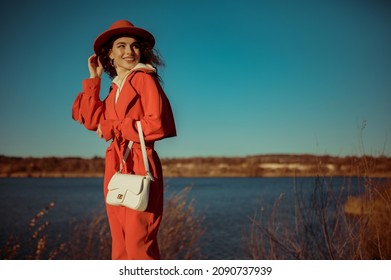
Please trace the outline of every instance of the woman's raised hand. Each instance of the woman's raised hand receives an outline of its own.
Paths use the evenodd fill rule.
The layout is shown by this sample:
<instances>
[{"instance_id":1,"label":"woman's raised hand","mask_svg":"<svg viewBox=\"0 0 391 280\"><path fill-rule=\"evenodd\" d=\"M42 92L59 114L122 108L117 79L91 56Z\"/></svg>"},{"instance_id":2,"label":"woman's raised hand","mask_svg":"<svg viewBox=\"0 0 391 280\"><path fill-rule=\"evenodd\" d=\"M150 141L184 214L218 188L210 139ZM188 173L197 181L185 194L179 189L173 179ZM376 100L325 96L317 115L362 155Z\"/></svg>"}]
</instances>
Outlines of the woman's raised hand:
<instances>
[{"instance_id":1,"label":"woman's raised hand","mask_svg":"<svg viewBox=\"0 0 391 280\"><path fill-rule=\"evenodd\" d=\"M97 55L95 53L88 58L88 67L90 74L90 78L100 78L103 72L103 66L100 61Z\"/></svg>"}]
</instances>

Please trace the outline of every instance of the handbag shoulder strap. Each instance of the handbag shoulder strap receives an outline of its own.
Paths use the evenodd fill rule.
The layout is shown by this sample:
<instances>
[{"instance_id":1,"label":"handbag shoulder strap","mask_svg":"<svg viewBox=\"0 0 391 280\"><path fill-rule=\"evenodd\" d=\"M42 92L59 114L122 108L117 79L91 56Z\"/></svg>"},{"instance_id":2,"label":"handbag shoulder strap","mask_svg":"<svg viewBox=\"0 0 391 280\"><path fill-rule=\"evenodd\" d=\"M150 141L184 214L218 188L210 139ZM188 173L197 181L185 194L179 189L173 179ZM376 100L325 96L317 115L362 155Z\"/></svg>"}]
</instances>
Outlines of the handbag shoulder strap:
<instances>
[{"instance_id":1,"label":"handbag shoulder strap","mask_svg":"<svg viewBox=\"0 0 391 280\"><path fill-rule=\"evenodd\" d=\"M138 121L136 122L139 136L141 147L143 158L144 166L146 171L146 175L153 181L153 177L150 171L148 160L145 143L142 128L141 123L142 122ZM125 164L128 157L130 153L131 148L133 144L133 141L129 141L129 143L124 155L123 159L123 163L122 163L120 168L121 168L120 172L122 170L122 166Z\"/></svg>"}]
</instances>

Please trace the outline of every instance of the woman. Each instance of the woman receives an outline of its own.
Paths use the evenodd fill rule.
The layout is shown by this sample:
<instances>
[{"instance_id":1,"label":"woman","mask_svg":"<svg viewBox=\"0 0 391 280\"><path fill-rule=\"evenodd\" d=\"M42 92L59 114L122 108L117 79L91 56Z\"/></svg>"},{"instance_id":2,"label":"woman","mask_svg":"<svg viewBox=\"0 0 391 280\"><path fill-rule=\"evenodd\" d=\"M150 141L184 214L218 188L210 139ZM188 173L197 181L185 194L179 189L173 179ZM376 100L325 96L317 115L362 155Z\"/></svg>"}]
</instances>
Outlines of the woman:
<instances>
[{"instance_id":1,"label":"woman","mask_svg":"<svg viewBox=\"0 0 391 280\"><path fill-rule=\"evenodd\" d=\"M132 147L124 168L128 173L145 174L145 171L138 133L135 122L140 119L147 148L148 161L155 181L151 181L149 202L146 211L142 212L119 206L106 205L112 240L112 259L159 259L160 255L157 241L157 235L163 212L163 177L161 164L158 156L154 149L154 142L167 137L172 137L176 135L176 129L170 104L159 82L156 68L162 64L160 58L153 49L155 42L153 35L145 30L134 26L130 21L120 20L111 25L109 29L98 36L94 43L94 54L88 58L88 67L90 74L90 78L83 81L83 91L77 96L72 109L72 117L84 125L87 129L95 131L99 136L107 141L113 140L106 151L104 185L104 198L108 193L107 187L112 175L120 169L120 160L126 151L129 141L135 142ZM113 80L108 96L102 101L99 96L101 77L104 70Z\"/></svg>"}]
</instances>

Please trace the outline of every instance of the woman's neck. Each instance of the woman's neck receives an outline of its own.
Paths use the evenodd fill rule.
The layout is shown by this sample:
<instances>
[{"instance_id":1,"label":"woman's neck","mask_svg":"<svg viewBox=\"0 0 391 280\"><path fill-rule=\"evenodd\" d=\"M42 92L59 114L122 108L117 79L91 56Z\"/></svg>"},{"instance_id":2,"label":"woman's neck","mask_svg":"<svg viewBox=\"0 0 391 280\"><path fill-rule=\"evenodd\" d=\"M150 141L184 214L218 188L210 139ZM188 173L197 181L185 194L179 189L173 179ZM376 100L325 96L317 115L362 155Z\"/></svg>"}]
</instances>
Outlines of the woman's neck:
<instances>
[{"instance_id":1,"label":"woman's neck","mask_svg":"<svg viewBox=\"0 0 391 280\"><path fill-rule=\"evenodd\" d=\"M124 78L131 70L124 70L117 72L117 75L116 80L121 83L121 82Z\"/></svg>"}]
</instances>

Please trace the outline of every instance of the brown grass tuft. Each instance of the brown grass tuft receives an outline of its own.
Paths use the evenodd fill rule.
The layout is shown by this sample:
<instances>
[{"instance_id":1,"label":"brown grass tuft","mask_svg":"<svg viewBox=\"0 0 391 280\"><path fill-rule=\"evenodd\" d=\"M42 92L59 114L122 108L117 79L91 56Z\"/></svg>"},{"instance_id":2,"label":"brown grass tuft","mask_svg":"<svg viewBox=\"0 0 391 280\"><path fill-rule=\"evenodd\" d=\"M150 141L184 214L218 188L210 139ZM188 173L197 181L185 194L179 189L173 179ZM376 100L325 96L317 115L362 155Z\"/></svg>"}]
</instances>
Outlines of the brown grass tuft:
<instances>
[{"instance_id":1,"label":"brown grass tuft","mask_svg":"<svg viewBox=\"0 0 391 280\"><path fill-rule=\"evenodd\" d=\"M158 236L161 255L162 259L183 259L188 260L193 259L197 259L201 257L201 253L197 243L199 239L203 234L205 230L202 225L204 218L197 215L195 211L195 203L194 199L188 200L188 198L191 187L186 187L179 192L172 195L166 203L161 227Z\"/></svg>"},{"instance_id":2,"label":"brown grass tuft","mask_svg":"<svg viewBox=\"0 0 391 280\"><path fill-rule=\"evenodd\" d=\"M363 259L391 259L391 179L377 180L366 176L367 172L360 167L373 168L364 156L364 163L357 163L360 168L358 168L360 186L350 186L349 179L347 189L358 188L362 194L358 197L350 196L345 205L346 187L344 182L337 193L333 187L333 178L323 178L319 177L315 180L313 191L309 200L294 185L295 201L295 220L292 227L292 221L284 220L284 213L280 210L284 198L283 194L276 200L271 213L266 217L263 210L252 219L252 227L246 239L250 258L255 259Z\"/></svg>"},{"instance_id":3,"label":"brown grass tuft","mask_svg":"<svg viewBox=\"0 0 391 280\"><path fill-rule=\"evenodd\" d=\"M51 223L44 219L46 214L56 205L51 203L34 216L29 224L30 236L28 242L21 239L21 236L17 237L10 235L6 243L0 250L0 255L1 259L42 259L103 260L111 258L111 239L109 227L104 206L96 210L95 214L87 219L77 220L71 224L71 232L68 240L59 244L50 244L47 231ZM195 215L194 200L188 200L189 186L176 193L173 193L171 197L166 201L165 210L158 238L159 238L162 259L191 259L199 256L200 252L197 242L203 233L201 224L204 218Z\"/></svg>"}]
</instances>

